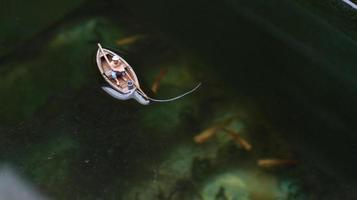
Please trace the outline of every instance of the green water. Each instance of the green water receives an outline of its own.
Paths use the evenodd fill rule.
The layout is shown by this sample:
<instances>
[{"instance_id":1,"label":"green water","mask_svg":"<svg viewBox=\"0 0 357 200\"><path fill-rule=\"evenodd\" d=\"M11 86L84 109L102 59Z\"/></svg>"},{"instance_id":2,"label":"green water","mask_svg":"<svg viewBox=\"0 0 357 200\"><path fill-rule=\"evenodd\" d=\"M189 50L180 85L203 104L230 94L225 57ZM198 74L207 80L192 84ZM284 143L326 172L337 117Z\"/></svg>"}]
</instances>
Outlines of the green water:
<instances>
[{"instance_id":1,"label":"green water","mask_svg":"<svg viewBox=\"0 0 357 200\"><path fill-rule=\"evenodd\" d=\"M37 194L50 199L86 199L181 200L202 199L206 200L341 199L355 199L357 194L354 190L356 177L355 168L356 138L355 134L357 54L356 11L337 0L331 0L321 3L299 0L289 2L281 0L265 1L226 0L222 1L111 1L17 1L0 2L0 155L0 198L4 197L2 172L9 169ZM119 101L104 93L100 88L104 83L94 62L98 42L121 55L134 68L143 89L156 98L172 97L189 89L199 82L203 85L195 93L174 102L142 106L133 100ZM207 128L234 116L229 128L238 131L252 146L252 151L246 151L222 131L203 144L196 144L193 138ZM266 158L298 160L297 166L283 166L267 169L257 166L257 160ZM167 70L156 95L150 91L151 86L161 69ZM139 35L139 40L119 46L116 41Z\"/></svg>"}]
</instances>

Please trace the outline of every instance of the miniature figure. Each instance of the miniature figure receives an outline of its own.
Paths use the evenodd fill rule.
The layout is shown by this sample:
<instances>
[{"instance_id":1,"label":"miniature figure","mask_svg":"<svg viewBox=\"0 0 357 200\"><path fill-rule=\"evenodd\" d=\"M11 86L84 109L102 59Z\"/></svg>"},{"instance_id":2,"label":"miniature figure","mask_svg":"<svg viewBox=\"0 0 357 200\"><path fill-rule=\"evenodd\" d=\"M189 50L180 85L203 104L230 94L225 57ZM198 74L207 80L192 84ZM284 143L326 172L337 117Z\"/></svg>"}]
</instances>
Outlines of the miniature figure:
<instances>
[{"instance_id":1,"label":"miniature figure","mask_svg":"<svg viewBox=\"0 0 357 200\"><path fill-rule=\"evenodd\" d=\"M141 104L146 105L150 103L150 101L157 102L167 102L176 100L193 92L202 84L200 83L191 90L183 94L173 98L169 99L160 100L149 97L144 93L140 87L139 82L135 73L131 66L121 57L113 52L107 49L102 48L98 42L98 49L96 57L98 67L103 77L109 85L103 86L102 87L103 90L113 97L120 100L127 100L132 98L136 100Z\"/></svg>"}]
</instances>

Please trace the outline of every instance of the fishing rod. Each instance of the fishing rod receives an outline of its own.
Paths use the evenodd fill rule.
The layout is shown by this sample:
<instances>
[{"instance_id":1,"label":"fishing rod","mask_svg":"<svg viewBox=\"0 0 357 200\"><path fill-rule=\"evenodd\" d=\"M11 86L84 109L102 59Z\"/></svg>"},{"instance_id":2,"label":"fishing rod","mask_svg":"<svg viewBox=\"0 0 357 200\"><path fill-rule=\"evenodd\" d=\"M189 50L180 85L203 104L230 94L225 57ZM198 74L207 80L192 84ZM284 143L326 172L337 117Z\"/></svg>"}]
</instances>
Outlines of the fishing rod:
<instances>
[{"instance_id":1,"label":"fishing rod","mask_svg":"<svg viewBox=\"0 0 357 200\"><path fill-rule=\"evenodd\" d=\"M189 91L186 92L182 94L172 98L166 99L156 99L152 98L147 95L146 94L136 83L130 76L129 74L128 77L132 83L133 83L135 88L137 89L139 94L143 96L145 98L152 101L157 102L168 102L176 100L181 98L197 90L201 85L201 83L200 83L195 87ZM112 62L111 64L110 62L103 50L101 45L98 42L98 46L104 57L107 63L111 66Z\"/></svg>"}]
</instances>

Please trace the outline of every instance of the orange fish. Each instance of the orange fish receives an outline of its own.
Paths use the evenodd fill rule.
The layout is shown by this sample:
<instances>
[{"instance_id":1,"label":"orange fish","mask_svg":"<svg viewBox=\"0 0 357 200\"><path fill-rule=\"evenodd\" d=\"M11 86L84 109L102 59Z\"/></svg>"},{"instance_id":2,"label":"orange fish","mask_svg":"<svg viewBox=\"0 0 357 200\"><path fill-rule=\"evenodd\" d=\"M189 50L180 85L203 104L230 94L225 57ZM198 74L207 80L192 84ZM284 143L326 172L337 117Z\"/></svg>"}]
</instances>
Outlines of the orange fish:
<instances>
[{"instance_id":1,"label":"orange fish","mask_svg":"<svg viewBox=\"0 0 357 200\"><path fill-rule=\"evenodd\" d=\"M134 43L141 39L145 38L147 36L140 34L136 34L138 35L134 35L123 38L116 41L116 44L120 46L125 45L133 44Z\"/></svg>"},{"instance_id":2,"label":"orange fish","mask_svg":"<svg viewBox=\"0 0 357 200\"><path fill-rule=\"evenodd\" d=\"M260 159L257 161L257 165L260 167L265 168L269 168L285 166L292 166L298 164L298 162L297 160L287 159Z\"/></svg>"},{"instance_id":3,"label":"orange fish","mask_svg":"<svg viewBox=\"0 0 357 200\"><path fill-rule=\"evenodd\" d=\"M201 144L207 141L211 138L216 135L216 134L219 130L219 127L215 126L208 128L203 131L199 134L194 137L194 141L199 144Z\"/></svg>"},{"instance_id":4,"label":"orange fish","mask_svg":"<svg viewBox=\"0 0 357 200\"><path fill-rule=\"evenodd\" d=\"M225 128L224 130L232 137L233 141L234 141L240 145L244 150L249 151L252 149L252 145L246 140L241 137L238 133L230 129Z\"/></svg>"},{"instance_id":5,"label":"orange fish","mask_svg":"<svg viewBox=\"0 0 357 200\"><path fill-rule=\"evenodd\" d=\"M163 68L162 68L158 74L155 78L153 83L151 89L153 92L153 93L157 93L158 90L160 85L161 81L167 73L168 70Z\"/></svg>"},{"instance_id":6,"label":"orange fish","mask_svg":"<svg viewBox=\"0 0 357 200\"><path fill-rule=\"evenodd\" d=\"M209 140L210 139L214 136L215 136L217 132L229 125L235 118L236 117L231 117L206 129L199 134L194 137L194 141L199 144L203 143Z\"/></svg>"}]
</instances>

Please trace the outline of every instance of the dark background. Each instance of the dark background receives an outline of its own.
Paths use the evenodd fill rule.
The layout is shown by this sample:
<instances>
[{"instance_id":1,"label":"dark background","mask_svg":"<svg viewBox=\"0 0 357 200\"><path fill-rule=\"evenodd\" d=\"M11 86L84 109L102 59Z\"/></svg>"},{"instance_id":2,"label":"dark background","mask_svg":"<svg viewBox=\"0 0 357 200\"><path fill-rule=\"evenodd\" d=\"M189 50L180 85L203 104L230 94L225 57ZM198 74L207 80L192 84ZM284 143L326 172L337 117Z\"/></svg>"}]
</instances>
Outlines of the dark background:
<instances>
[{"instance_id":1,"label":"dark background","mask_svg":"<svg viewBox=\"0 0 357 200\"><path fill-rule=\"evenodd\" d=\"M291 179L299 190L289 189L293 194L282 199L355 199L357 141L355 124L357 75L356 11L341 1L334 0L315 2L302 0L290 1L277 0L269 1L253 0L195 1L86 1L82 0L60 1L17 1L0 1L0 142L0 161L14 169L46 196L56 199L127 199L134 187L141 199L195 199L207 184L216 180L210 178L240 167L245 164L254 166L255 160L261 157L281 157L298 159L302 163L294 168L261 172L280 180ZM168 68L168 76L162 81L158 97L172 96L186 90L198 82L203 82L199 91L182 100L166 104L156 104L144 107L133 101L121 102L112 99L100 90L101 81L95 62L96 42L121 54L134 68L146 92L161 68ZM211 124L228 115L238 115L241 123L245 124L247 136L253 144L255 152L245 155L228 143L211 144L201 147L193 143L192 137ZM167 172L176 177L169 180L163 175L156 175L155 170L166 170L162 163L169 162L167 156L182 146L187 147L187 157L191 158L185 165L188 175L174 174L175 170ZM118 46L116 40L138 34L146 36L130 45ZM151 189L144 181L157 179L164 195L156 195L157 189ZM254 196L250 191L249 199L270 199L269 195ZM212 151L218 152L214 159L210 156ZM182 159L177 155L176 160Z\"/></svg>"}]
</instances>

